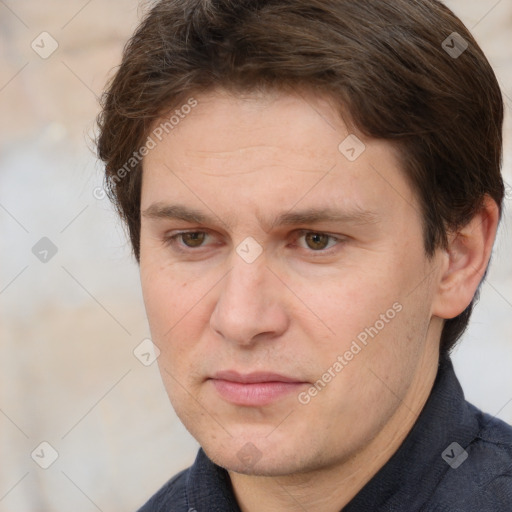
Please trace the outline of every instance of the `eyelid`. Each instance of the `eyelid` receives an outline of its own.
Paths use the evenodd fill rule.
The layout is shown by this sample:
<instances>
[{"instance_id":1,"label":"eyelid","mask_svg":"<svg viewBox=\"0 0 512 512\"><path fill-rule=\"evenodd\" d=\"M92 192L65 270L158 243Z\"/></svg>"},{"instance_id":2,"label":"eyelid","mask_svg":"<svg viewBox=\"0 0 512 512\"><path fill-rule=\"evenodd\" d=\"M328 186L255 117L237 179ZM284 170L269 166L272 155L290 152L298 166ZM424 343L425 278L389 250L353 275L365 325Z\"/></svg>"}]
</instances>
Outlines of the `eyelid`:
<instances>
[{"instance_id":1,"label":"eyelid","mask_svg":"<svg viewBox=\"0 0 512 512\"><path fill-rule=\"evenodd\" d=\"M201 229L190 229L188 230L184 230L172 231L164 235L163 239L164 245L168 246L172 246L179 252L186 253L195 252L199 249L205 247L202 245L196 248L186 246L181 244L178 240L180 236L189 233L203 233L207 235L207 236L211 235L207 230Z\"/></svg>"},{"instance_id":2,"label":"eyelid","mask_svg":"<svg viewBox=\"0 0 512 512\"><path fill-rule=\"evenodd\" d=\"M200 229L191 229L185 230L173 231L165 235L163 240L166 245L172 245L178 252L187 253L197 252L201 249L205 247L205 245L201 245L197 247L187 247L186 245L180 244L178 240L180 236L189 233L203 233L209 236L213 236L208 230ZM315 229L306 229L302 228L295 231L293 237L294 242L305 235L310 233L324 235L337 242L334 245L326 249L318 250L317 251L303 247L299 247L311 254L324 255L330 254L339 245L344 241L345 237L331 234L327 232L314 230Z\"/></svg>"},{"instance_id":3,"label":"eyelid","mask_svg":"<svg viewBox=\"0 0 512 512\"><path fill-rule=\"evenodd\" d=\"M343 237L326 232L312 229L300 229L295 232L294 237L294 241L302 237L307 234L313 233L314 234L324 235L328 237L332 240L337 241L334 245L326 249L319 250L315 251L314 250L301 247L303 249L312 254L316 254L320 256L330 254L332 250L336 250L336 246L337 246L344 241L344 237Z\"/></svg>"}]
</instances>

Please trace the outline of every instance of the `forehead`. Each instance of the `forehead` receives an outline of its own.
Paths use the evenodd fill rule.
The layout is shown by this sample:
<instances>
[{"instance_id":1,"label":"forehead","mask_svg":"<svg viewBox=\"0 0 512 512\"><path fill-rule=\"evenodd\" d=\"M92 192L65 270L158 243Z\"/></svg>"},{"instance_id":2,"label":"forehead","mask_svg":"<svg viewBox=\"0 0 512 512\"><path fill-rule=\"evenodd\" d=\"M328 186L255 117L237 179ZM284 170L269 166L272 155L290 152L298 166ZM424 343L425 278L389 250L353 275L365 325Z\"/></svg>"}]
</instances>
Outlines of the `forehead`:
<instances>
[{"instance_id":1,"label":"forehead","mask_svg":"<svg viewBox=\"0 0 512 512\"><path fill-rule=\"evenodd\" d=\"M344 122L334 104L328 97L304 93L296 94L274 93L270 94L234 95L222 90L192 97L197 104L193 109L173 110L180 121L171 127L164 117L155 123L151 133L155 146L144 159L141 210L157 203L163 205L170 200L178 199L204 210L206 197L230 212L229 205L236 205L236 212L231 208L232 215L259 208L261 218L268 216L270 206L280 211L297 207L312 207L327 206L356 211L379 210L384 212L415 203L415 198L404 177L395 148L389 142L366 138Z\"/></svg>"}]
</instances>

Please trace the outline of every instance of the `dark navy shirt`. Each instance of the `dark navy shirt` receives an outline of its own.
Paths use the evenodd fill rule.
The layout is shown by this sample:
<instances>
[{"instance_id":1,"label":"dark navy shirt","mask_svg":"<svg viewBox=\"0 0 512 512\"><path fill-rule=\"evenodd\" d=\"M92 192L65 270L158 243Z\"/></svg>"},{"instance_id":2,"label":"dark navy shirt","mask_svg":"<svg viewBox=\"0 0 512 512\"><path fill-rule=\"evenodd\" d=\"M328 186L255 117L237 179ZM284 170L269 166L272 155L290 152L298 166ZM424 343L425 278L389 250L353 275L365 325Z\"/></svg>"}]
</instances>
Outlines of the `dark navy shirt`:
<instances>
[{"instance_id":1,"label":"dark navy shirt","mask_svg":"<svg viewBox=\"0 0 512 512\"><path fill-rule=\"evenodd\" d=\"M342 510L342 512L512 512L512 427L504 422L484 413L466 401L451 362L448 358L440 362L438 373L430 395L414 426L393 456ZM232 490L229 476L226 470L214 464L201 448L193 465L173 478L141 508L138 512L240 512Z\"/></svg>"}]
</instances>

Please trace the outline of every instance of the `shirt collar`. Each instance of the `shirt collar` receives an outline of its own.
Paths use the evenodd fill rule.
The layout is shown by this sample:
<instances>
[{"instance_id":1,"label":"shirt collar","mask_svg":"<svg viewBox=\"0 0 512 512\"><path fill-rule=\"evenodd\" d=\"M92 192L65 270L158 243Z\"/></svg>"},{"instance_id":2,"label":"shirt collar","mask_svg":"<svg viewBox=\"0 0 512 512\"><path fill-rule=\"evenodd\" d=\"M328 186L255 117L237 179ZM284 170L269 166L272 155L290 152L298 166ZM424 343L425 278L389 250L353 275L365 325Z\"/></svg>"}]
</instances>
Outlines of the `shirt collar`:
<instances>
[{"instance_id":1,"label":"shirt collar","mask_svg":"<svg viewBox=\"0 0 512 512\"><path fill-rule=\"evenodd\" d=\"M479 424L464 398L463 391L455 374L452 361L448 357L440 360L438 371L431 393L415 424L399 448L391 458L346 506L342 512L361 512L371 510L419 510L434 492L445 473L451 469L447 462L443 459L442 455L452 443L457 443L462 447L467 447L478 434Z\"/></svg>"},{"instance_id":2,"label":"shirt collar","mask_svg":"<svg viewBox=\"0 0 512 512\"><path fill-rule=\"evenodd\" d=\"M207 510L213 512L241 512L235 498L228 472L223 468L212 462L206 455L202 448L200 448L195 461L188 475L186 484L187 504L190 510L202 511Z\"/></svg>"}]
</instances>

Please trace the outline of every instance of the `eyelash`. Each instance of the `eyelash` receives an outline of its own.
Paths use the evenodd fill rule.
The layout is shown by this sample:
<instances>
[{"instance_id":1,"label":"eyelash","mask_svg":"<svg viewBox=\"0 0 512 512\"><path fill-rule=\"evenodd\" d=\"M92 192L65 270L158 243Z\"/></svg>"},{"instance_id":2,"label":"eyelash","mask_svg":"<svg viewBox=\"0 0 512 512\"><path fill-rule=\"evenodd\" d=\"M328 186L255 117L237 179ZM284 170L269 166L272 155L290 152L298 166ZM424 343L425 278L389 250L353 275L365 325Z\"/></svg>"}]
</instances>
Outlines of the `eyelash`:
<instances>
[{"instance_id":1,"label":"eyelash","mask_svg":"<svg viewBox=\"0 0 512 512\"><path fill-rule=\"evenodd\" d=\"M203 233L209 236L209 233L205 231L181 231L170 236L166 236L163 241L165 246L170 246L177 251L181 253L194 253L205 246L202 245L195 248L179 245L178 238L186 234L194 234ZM294 238L296 240L308 234L323 235L327 236L331 240L335 240L337 243L332 246L325 249L316 250L301 248L313 254L325 255L331 253L336 246L343 242L342 238L319 231L305 230L299 230Z\"/></svg>"}]
</instances>

